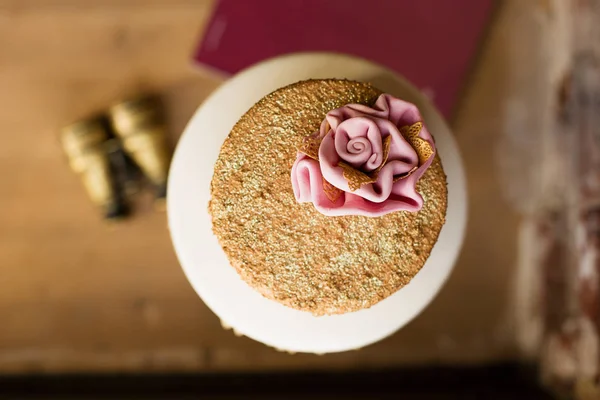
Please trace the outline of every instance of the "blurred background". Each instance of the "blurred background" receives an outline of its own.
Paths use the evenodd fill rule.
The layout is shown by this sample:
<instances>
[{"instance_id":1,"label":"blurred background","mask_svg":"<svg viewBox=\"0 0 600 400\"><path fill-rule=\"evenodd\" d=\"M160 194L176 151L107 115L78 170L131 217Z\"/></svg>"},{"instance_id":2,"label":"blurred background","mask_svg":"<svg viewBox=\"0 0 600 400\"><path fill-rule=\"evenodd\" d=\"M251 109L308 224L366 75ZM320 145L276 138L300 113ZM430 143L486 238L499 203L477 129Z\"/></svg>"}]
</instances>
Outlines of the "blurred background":
<instances>
[{"instance_id":1,"label":"blurred background","mask_svg":"<svg viewBox=\"0 0 600 400\"><path fill-rule=\"evenodd\" d=\"M95 384L97 396L151 388L194 393L274 393L294 385L332 399L322 387L335 385L337 395L359 384L354 394L387 392L425 398L547 398L537 388L585 399L600 398L596 385L598 377L598 241L597 182L599 138L595 121L600 97L597 28L600 17L597 0L481 0L309 1L227 0L0 0L0 249L0 396L50 396L55 393L81 394ZM156 145L168 155L198 105L231 74L262 59L289 52L314 50L345 52L373 59L408 77L430 97L450 121L466 165L470 204L466 242L453 275L436 299L419 317L393 336L362 350L324 356L282 353L225 329L193 291L178 265L169 237L165 213L160 210L161 182L153 180L117 128L113 107L141 96L152 96L166 140ZM120 175L109 191L125 187L112 214L83 187L87 179L64 142L65 126L100 115L114 132L109 135L118 146L109 162ZM163 385L157 388L145 378L150 375ZM264 377L277 372L276 381ZM400 378L400 387L389 384Z\"/></svg>"}]
</instances>

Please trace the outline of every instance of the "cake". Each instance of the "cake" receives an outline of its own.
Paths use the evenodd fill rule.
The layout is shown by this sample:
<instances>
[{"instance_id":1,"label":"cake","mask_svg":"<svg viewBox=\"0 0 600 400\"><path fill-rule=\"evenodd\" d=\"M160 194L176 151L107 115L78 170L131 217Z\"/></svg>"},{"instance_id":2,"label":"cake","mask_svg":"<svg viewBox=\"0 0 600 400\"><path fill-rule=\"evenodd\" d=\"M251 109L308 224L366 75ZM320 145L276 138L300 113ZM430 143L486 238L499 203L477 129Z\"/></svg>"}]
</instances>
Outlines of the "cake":
<instances>
[{"instance_id":1,"label":"cake","mask_svg":"<svg viewBox=\"0 0 600 400\"><path fill-rule=\"evenodd\" d=\"M407 285L423 266L436 242L445 220L447 201L446 177L434 141L415 106L383 93L368 83L334 79L302 81L279 89L261 99L240 118L223 144L214 167L209 208L213 231L229 261L243 280L265 297L290 307L317 315L342 314L370 307ZM356 141L352 129L364 129L365 136ZM376 149L364 159L361 145ZM371 134L380 130L380 141L371 141ZM341 147L347 146L348 152L338 151Z\"/></svg>"}]
</instances>

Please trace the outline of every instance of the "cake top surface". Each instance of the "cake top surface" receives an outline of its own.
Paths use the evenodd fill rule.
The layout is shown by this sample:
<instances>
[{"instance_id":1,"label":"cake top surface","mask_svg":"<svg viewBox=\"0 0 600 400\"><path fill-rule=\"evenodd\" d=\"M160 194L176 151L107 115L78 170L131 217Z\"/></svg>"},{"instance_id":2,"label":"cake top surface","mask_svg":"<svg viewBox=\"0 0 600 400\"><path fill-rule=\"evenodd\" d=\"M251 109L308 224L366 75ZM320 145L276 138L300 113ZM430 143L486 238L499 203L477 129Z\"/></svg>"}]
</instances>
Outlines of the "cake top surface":
<instances>
[{"instance_id":1,"label":"cake top surface","mask_svg":"<svg viewBox=\"0 0 600 400\"><path fill-rule=\"evenodd\" d=\"M395 292L410 281L425 263L444 223L447 200L446 179L438 156L434 157L430 166L416 183L417 191L423 199L422 208L418 212L398 211L375 218L361 215L325 216L310 203L297 203L290 178L290 172L298 154L297 149L304 139L318 131L327 113L348 104L374 105L381 94L379 90L365 83L331 79L303 81L280 89L264 97L240 118L223 145L215 167L211 188L212 198L209 207L213 222L213 230L232 265L246 282L265 296L288 306L318 315L349 312L369 307Z\"/></svg>"}]
</instances>

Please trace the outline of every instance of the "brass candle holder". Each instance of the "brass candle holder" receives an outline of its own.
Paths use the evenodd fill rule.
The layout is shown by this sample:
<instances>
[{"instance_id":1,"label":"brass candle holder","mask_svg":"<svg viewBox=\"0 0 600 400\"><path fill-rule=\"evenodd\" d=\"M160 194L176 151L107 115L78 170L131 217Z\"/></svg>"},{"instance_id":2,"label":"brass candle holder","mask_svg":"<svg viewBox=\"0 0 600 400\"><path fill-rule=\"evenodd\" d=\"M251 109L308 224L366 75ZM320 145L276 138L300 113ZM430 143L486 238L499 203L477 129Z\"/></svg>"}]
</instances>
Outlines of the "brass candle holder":
<instances>
[{"instance_id":1,"label":"brass candle holder","mask_svg":"<svg viewBox=\"0 0 600 400\"><path fill-rule=\"evenodd\" d=\"M166 125L158 103L155 99L148 97L142 97L122 102L110 108L109 115L112 128L115 134L121 141L124 149L156 188L156 198L161 204L166 197L166 190L168 170L171 156L171 152L167 145L166 136Z\"/></svg>"},{"instance_id":2,"label":"brass candle holder","mask_svg":"<svg viewBox=\"0 0 600 400\"><path fill-rule=\"evenodd\" d=\"M105 218L113 219L127 215L127 209L116 189L111 170L111 166L108 154L106 150L106 144L110 136L106 128L100 119L89 119L76 122L62 129L61 139L64 150L68 158L70 166L81 178L89 196L94 203L103 209Z\"/></svg>"}]
</instances>

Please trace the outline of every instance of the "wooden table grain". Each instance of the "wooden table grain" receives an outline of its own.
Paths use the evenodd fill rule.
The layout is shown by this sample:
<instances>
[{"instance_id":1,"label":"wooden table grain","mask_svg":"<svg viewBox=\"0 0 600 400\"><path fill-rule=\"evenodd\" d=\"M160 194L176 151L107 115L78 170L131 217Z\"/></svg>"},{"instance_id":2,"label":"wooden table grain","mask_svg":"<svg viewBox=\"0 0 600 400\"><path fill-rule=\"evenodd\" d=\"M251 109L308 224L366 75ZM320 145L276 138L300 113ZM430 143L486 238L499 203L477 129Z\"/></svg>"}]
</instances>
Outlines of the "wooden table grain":
<instances>
[{"instance_id":1,"label":"wooden table grain","mask_svg":"<svg viewBox=\"0 0 600 400\"><path fill-rule=\"evenodd\" d=\"M178 265L168 234L165 214L152 210L151 193L142 193L136 201L134 217L120 224L106 224L88 200L78 177L70 171L57 139L59 129L69 122L103 110L126 96L149 92L160 94L165 101L173 144L198 105L222 80L191 66L190 55L212 10L212 1L170 0L87 0L0 0L0 249L0 372L129 371L214 371L381 366L414 363L472 363L501 360L514 357L509 301L511 279L515 260L514 232L518 219L504 201L493 171L493 138L503 128L497 112L508 98L504 87L513 79L506 63L508 47L506 35L520 9L518 0L507 1L499 10L453 125L467 164L471 204L467 241L458 265L447 286L425 312L402 331L380 343L358 351L324 356L285 354L225 330L192 290Z\"/></svg>"}]
</instances>

